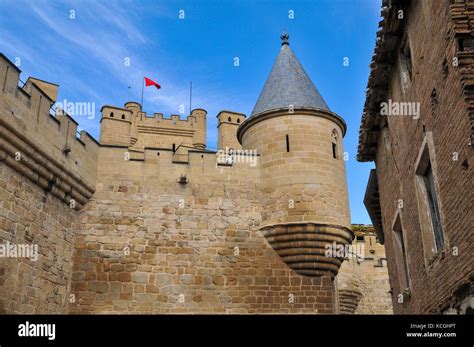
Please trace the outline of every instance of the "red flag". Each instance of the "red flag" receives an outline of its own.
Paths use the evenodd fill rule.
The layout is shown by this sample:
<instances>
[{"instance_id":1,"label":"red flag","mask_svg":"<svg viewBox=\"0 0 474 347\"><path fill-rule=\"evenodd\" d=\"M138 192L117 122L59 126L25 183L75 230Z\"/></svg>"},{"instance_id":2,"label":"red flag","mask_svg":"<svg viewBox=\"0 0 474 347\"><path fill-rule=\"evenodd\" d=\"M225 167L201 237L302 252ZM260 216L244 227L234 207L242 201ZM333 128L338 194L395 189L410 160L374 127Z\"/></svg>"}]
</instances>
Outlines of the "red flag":
<instances>
[{"instance_id":1,"label":"red flag","mask_svg":"<svg viewBox=\"0 0 474 347\"><path fill-rule=\"evenodd\" d=\"M145 81L145 85L148 87L149 86L154 86L158 89L162 88L161 87L157 82L155 82L152 80L146 77L144 77Z\"/></svg>"}]
</instances>

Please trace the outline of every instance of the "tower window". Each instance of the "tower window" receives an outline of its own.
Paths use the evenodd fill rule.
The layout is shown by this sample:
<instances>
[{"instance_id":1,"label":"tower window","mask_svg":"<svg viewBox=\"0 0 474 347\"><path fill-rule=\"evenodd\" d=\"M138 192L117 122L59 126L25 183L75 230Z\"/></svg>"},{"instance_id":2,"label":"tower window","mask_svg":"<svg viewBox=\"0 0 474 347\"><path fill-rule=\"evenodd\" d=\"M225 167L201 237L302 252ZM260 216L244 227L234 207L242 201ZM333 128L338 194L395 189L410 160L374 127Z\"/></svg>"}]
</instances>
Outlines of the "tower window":
<instances>
[{"instance_id":1,"label":"tower window","mask_svg":"<svg viewBox=\"0 0 474 347\"><path fill-rule=\"evenodd\" d=\"M337 159L338 155L338 138L336 130L334 129L331 136L332 138L332 154L334 159Z\"/></svg>"},{"instance_id":2,"label":"tower window","mask_svg":"<svg viewBox=\"0 0 474 347\"><path fill-rule=\"evenodd\" d=\"M240 118L238 118L237 121L237 123L240 123Z\"/></svg>"},{"instance_id":3,"label":"tower window","mask_svg":"<svg viewBox=\"0 0 474 347\"><path fill-rule=\"evenodd\" d=\"M172 148L173 154L176 150L176 146L174 142L172 145Z\"/></svg>"},{"instance_id":4,"label":"tower window","mask_svg":"<svg viewBox=\"0 0 474 347\"><path fill-rule=\"evenodd\" d=\"M114 117L114 113L112 111L110 114L111 119L112 118Z\"/></svg>"},{"instance_id":5,"label":"tower window","mask_svg":"<svg viewBox=\"0 0 474 347\"><path fill-rule=\"evenodd\" d=\"M122 113L121 119L125 119L125 115L123 114Z\"/></svg>"},{"instance_id":6,"label":"tower window","mask_svg":"<svg viewBox=\"0 0 474 347\"><path fill-rule=\"evenodd\" d=\"M287 152L290 152L289 135L286 135L286 148Z\"/></svg>"},{"instance_id":7,"label":"tower window","mask_svg":"<svg viewBox=\"0 0 474 347\"><path fill-rule=\"evenodd\" d=\"M228 122L231 122L231 117L229 117L228 120Z\"/></svg>"}]
</instances>

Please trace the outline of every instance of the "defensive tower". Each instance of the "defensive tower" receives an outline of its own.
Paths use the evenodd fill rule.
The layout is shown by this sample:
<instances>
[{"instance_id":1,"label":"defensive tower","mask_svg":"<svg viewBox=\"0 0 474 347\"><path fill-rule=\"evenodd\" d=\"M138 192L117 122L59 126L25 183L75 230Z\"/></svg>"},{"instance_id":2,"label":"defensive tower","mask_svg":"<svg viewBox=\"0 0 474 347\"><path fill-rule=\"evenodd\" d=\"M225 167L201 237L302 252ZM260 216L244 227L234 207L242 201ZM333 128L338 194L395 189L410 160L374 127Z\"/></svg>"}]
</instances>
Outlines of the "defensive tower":
<instances>
[{"instance_id":1,"label":"defensive tower","mask_svg":"<svg viewBox=\"0 0 474 347\"><path fill-rule=\"evenodd\" d=\"M325 256L326 246L335 243L339 245L350 243L353 237L350 227L350 219L342 139L346 130L346 124L342 118L330 110L289 46L288 36L285 32L281 37L282 47L250 117L241 124L237 133L238 138L244 149L256 149L260 156L261 179L260 186L263 195L262 230L266 238L288 266L300 274L309 276L336 275L343 259Z\"/></svg>"}]
</instances>

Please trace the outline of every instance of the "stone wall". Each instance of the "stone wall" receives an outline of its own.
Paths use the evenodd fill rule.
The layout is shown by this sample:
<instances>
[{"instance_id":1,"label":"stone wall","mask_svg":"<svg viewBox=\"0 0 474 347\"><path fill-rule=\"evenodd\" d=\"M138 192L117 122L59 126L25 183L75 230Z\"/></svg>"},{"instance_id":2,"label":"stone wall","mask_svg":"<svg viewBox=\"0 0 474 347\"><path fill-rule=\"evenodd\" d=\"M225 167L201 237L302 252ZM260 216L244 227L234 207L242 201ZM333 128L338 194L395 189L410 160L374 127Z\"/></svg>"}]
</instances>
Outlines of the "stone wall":
<instances>
[{"instance_id":1,"label":"stone wall","mask_svg":"<svg viewBox=\"0 0 474 347\"><path fill-rule=\"evenodd\" d=\"M77 228L78 212L55 197L44 193L43 189L22 176L5 164L0 163L0 245L36 245L38 253L37 260L21 257L0 257L0 313L67 313L69 309L69 287L71 282L74 238Z\"/></svg>"},{"instance_id":2,"label":"stone wall","mask_svg":"<svg viewBox=\"0 0 474 347\"><path fill-rule=\"evenodd\" d=\"M388 272L384 246L379 243L373 231L362 231L359 225L353 225L352 229L356 231L357 236L352 243L351 251L353 254L344 261L337 276L337 284L339 303L339 313L352 314L392 314L393 310L390 289Z\"/></svg>"},{"instance_id":3,"label":"stone wall","mask_svg":"<svg viewBox=\"0 0 474 347\"><path fill-rule=\"evenodd\" d=\"M68 296L72 273L72 260L74 237L77 227L78 211L94 193L98 144L84 131L76 138L77 123L67 114L51 115L50 108L54 101L50 97L58 87L46 82L40 84L48 86L47 93L36 84L34 79L29 79L24 86L18 86L20 70L4 56L0 54L0 80L4 82L0 94L0 304L0 313L68 313Z\"/></svg>"},{"instance_id":4,"label":"stone wall","mask_svg":"<svg viewBox=\"0 0 474 347\"><path fill-rule=\"evenodd\" d=\"M363 294L355 314L392 314L393 312L387 266L387 260L385 254L385 250L384 246L377 242L375 235L365 235L363 241L365 245L364 250L365 250L364 259L357 264L359 268L358 272L360 281L360 289Z\"/></svg>"},{"instance_id":5,"label":"stone wall","mask_svg":"<svg viewBox=\"0 0 474 347\"><path fill-rule=\"evenodd\" d=\"M172 152L147 150L144 161L123 161L123 149L102 148L100 152L97 191L81 216L75 247L74 270L74 290L77 300L71 312L84 313L106 313L115 312L150 313L334 313L333 283L329 277L315 278L303 277L291 271L270 246L258 229L261 219L261 204L256 187L259 181L259 169L243 162L232 167L216 166L216 154L201 152L190 153L190 165L172 164ZM176 181L183 174L187 174L188 184L181 184Z\"/></svg>"}]
</instances>

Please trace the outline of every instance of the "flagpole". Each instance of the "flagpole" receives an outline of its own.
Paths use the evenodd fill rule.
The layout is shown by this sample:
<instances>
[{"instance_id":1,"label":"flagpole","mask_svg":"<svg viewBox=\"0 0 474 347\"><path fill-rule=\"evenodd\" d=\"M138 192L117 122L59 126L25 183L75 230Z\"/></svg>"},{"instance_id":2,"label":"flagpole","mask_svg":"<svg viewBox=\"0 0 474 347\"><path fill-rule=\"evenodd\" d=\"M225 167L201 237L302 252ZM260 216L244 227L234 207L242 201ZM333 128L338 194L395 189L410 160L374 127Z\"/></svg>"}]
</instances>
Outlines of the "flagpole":
<instances>
[{"instance_id":1,"label":"flagpole","mask_svg":"<svg viewBox=\"0 0 474 347\"><path fill-rule=\"evenodd\" d=\"M192 81L190 81L190 109L189 111L191 115L192 109Z\"/></svg>"},{"instance_id":2,"label":"flagpole","mask_svg":"<svg viewBox=\"0 0 474 347\"><path fill-rule=\"evenodd\" d=\"M142 111L144 110L143 100L144 90L145 78L143 78L142 87L141 99L141 103Z\"/></svg>"}]
</instances>

